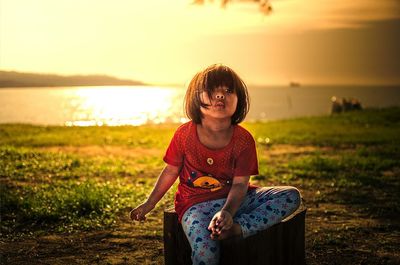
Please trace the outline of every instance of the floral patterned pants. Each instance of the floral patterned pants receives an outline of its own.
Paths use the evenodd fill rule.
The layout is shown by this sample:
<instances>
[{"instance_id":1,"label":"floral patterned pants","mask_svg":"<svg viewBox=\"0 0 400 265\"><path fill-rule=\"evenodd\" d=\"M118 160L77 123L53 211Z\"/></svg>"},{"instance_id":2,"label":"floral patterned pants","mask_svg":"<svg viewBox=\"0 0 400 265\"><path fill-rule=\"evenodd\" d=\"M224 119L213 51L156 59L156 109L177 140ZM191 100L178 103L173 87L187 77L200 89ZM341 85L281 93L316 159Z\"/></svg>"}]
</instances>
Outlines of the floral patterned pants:
<instances>
[{"instance_id":1,"label":"floral patterned pants","mask_svg":"<svg viewBox=\"0 0 400 265\"><path fill-rule=\"evenodd\" d=\"M294 212L299 207L301 198L300 193L296 188L288 186L279 186L277 187L268 187L258 188L248 192L236 215L233 217L234 222L241 225L243 238L248 237L277 223ZM208 229L209 223L216 212L220 211L227 199L218 199L197 204L189 208L184 214L182 218L182 226L192 248L192 259L193 265L206 265L219 264L219 241L215 241L210 238L211 233Z\"/></svg>"}]
</instances>

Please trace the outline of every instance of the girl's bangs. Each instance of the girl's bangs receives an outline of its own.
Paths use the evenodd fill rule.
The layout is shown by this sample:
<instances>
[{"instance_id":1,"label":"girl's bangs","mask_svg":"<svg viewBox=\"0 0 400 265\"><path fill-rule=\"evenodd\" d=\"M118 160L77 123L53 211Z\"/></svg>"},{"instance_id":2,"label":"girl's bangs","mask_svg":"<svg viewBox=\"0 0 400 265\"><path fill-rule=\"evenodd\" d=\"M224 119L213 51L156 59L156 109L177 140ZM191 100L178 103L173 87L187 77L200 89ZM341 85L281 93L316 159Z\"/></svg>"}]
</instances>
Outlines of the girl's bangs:
<instances>
[{"instance_id":1,"label":"girl's bangs","mask_svg":"<svg viewBox=\"0 0 400 265\"><path fill-rule=\"evenodd\" d=\"M214 90L216 88L221 86L225 86L231 89L235 90L234 83L234 79L233 74L228 68L224 67L219 67L216 69L214 69L206 73L205 83L204 85L204 89L210 92Z\"/></svg>"}]
</instances>

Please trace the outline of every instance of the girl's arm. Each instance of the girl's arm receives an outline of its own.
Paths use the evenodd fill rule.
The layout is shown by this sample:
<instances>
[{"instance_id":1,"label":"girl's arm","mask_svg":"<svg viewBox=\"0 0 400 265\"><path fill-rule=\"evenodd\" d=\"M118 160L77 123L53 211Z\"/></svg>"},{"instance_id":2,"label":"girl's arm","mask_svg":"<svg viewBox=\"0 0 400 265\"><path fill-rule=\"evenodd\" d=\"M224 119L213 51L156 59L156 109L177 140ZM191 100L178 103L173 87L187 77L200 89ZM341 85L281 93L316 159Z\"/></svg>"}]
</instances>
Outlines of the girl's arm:
<instances>
[{"instance_id":1,"label":"girl's arm","mask_svg":"<svg viewBox=\"0 0 400 265\"><path fill-rule=\"evenodd\" d=\"M164 168L160 174L154 187L151 193L145 202L138 206L130 212L130 219L140 221L146 220L145 215L153 209L158 202L175 182L179 174L180 168L178 167L167 164Z\"/></svg>"},{"instance_id":2,"label":"girl's arm","mask_svg":"<svg viewBox=\"0 0 400 265\"><path fill-rule=\"evenodd\" d=\"M229 193L226 201L224 205L221 210L215 214L210 223L209 228L214 234L219 234L223 230L227 230L231 228L233 224L233 217L238 210L247 192L250 176L237 176L233 178L232 186Z\"/></svg>"}]
</instances>

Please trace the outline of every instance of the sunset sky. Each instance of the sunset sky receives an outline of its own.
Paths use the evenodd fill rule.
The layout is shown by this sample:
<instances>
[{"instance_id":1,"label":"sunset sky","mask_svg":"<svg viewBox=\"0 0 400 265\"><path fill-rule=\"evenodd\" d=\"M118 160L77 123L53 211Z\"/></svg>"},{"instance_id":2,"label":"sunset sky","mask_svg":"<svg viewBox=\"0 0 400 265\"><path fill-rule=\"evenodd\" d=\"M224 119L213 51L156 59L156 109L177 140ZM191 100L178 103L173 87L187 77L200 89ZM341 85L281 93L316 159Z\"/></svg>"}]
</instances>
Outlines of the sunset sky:
<instances>
[{"instance_id":1,"label":"sunset sky","mask_svg":"<svg viewBox=\"0 0 400 265\"><path fill-rule=\"evenodd\" d=\"M182 85L188 82L195 72L212 63L224 63L236 70L247 83L264 85L287 84L290 80L308 84L400 84L400 0L272 0L273 12L268 16L261 15L256 3L232 3L225 9L220 8L218 1L201 6L190 5L191 0L116 0L112 1L92 0L79 1L75 0L0 0L0 70L12 70L26 72L63 74L104 74L156 84L173 84Z\"/></svg>"}]
</instances>

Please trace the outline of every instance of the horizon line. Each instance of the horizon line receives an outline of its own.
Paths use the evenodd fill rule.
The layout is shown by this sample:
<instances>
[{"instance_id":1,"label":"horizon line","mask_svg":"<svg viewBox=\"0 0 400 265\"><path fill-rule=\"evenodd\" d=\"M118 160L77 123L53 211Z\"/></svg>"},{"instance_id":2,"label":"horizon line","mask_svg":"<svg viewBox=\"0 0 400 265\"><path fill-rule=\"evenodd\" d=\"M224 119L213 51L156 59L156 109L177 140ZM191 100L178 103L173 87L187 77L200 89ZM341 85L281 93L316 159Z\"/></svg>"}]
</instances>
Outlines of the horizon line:
<instances>
[{"instance_id":1,"label":"horizon line","mask_svg":"<svg viewBox=\"0 0 400 265\"><path fill-rule=\"evenodd\" d=\"M92 76L105 77L113 78L126 81L139 82L144 84L136 86L160 86L165 87L169 86L178 87L185 87L185 82L179 82L175 81L169 82L148 82L124 77L120 77L115 75L100 73L95 73L89 74L85 73L77 74L68 74L45 72L41 72L21 71L13 69L12 70L2 69L0 67L0 72L12 72L22 74L47 75L53 75L63 77L88 77ZM299 88L306 86L389 86L391 87L396 86L400 86L400 82L396 83L397 82L338 82L334 83L330 82L309 82L303 83L299 81L294 82L299 84L296 86L292 86ZM285 87L289 86L294 80L289 80L286 82L275 82L267 83L251 82L247 82L246 86L249 87L272 86L276 86ZM81 85L84 86L91 86L89 85ZM123 85L115 85L118 86L125 86Z\"/></svg>"}]
</instances>

